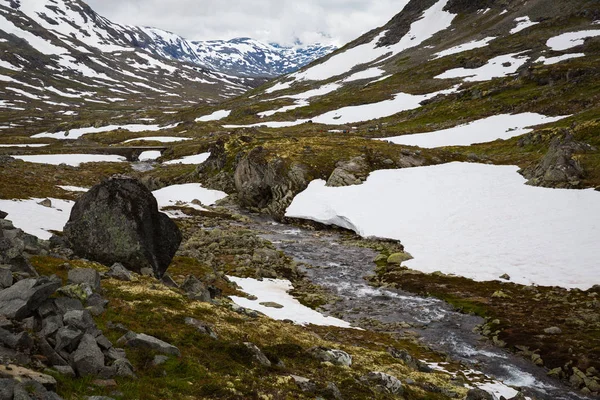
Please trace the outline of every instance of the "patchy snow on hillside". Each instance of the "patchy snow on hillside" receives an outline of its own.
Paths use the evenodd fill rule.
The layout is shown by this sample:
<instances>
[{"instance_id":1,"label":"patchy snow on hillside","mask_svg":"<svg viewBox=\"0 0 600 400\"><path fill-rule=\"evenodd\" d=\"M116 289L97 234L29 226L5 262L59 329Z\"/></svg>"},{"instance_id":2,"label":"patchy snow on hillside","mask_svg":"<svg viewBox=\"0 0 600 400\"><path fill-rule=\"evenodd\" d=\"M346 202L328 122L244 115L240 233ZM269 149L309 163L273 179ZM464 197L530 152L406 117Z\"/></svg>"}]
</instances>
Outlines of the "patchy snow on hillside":
<instances>
[{"instance_id":1,"label":"patchy snow on hillside","mask_svg":"<svg viewBox=\"0 0 600 400\"><path fill-rule=\"evenodd\" d=\"M132 124L130 125L113 125L98 127L77 128L66 131L57 132L53 133L47 132L42 133L31 136L33 138L50 138L64 140L74 140L79 138L84 135L88 134L108 132L116 130L126 130L132 132L157 131L174 128L176 125L171 125L162 127L155 125Z\"/></svg>"},{"instance_id":2,"label":"patchy snow on hillside","mask_svg":"<svg viewBox=\"0 0 600 400\"><path fill-rule=\"evenodd\" d=\"M280 82L269 88L264 91L264 92L268 94L283 90L288 89L291 87L292 82L291 81L289 82L284 82L282 83Z\"/></svg>"},{"instance_id":3,"label":"patchy snow on hillside","mask_svg":"<svg viewBox=\"0 0 600 400\"><path fill-rule=\"evenodd\" d=\"M273 100L285 98L288 98L300 100L305 100L309 99L313 97L322 96L333 92L337 90L343 86L336 82L337 83L332 83L324 85L318 88L309 90L307 91L292 95L286 95L274 98Z\"/></svg>"},{"instance_id":4,"label":"patchy snow on hillside","mask_svg":"<svg viewBox=\"0 0 600 400\"><path fill-rule=\"evenodd\" d=\"M547 41L546 45L555 51L562 51L570 49L584 44L585 39L600 36L600 30L585 30L587 31L570 32L559 35L551 38Z\"/></svg>"},{"instance_id":5,"label":"patchy snow on hillside","mask_svg":"<svg viewBox=\"0 0 600 400\"><path fill-rule=\"evenodd\" d=\"M59 165L63 164L75 167L79 167L82 163L95 162L125 162L127 158L116 155L83 154L44 154L40 155L13 155L12 157L26 162L53 165Z\"/></svg>"},{"instance_id":6,"label":"patchy snow on hillside","mask_svg":"<svg viewBox=\"0 0 600 400\"><path fill-rule=\"evenodd\" d=\"M486 47L492 40L496 39L496 37L487 37L477 41L473 41L456 46L440 52L436 53L434 58L439 58L444 57L450 55L461 53L470 50Z\"/></svg>"},{"instance_id":7,"label":"patchy snow on hillside","mask_svg":"<svg viewBox=\"0 0 600 400\"><path fill-rule=\"evenodd\" d=\"M5 148L15 147L20 148L37 148L49 146L49 144L0 144L0 147Z\"/></svg>"},{"instance_id":8,"label":"patchy snow on hillside","mask_svg":"<svg viewBox=\"0 0 600 400\"><path fill-rule=\"evenodd\" d=\"M5 33L12 34L24 40L32 47L41 53L47 55L58 55L68 53L68 50L62 47L56 46L49 41L37 36L30 32L20 29L11 22L3 15L0 14L0 25Z\"/></svg>"},{"instance_id":9,"label":"patchy snow on hillside","mask_svg":"<svg viewBox=\"0 0 600 400\"><path fill-rule=\"evenodd\" d=\"M294 288L289 280L268 279L258 280L251 278L241 278L228 276L229 280L235 283L240 287L242 291L257 298L256 300L251 300L247 298L236 296L230 296L231 300L238 305L242 307L260 312L275 320L290 320L299 325L306 325L310 324L324 326L333 326L345 328L351 328L350 324L342 320L332 317L328 317L303 305L288 292ZM266 303L275 303L281 306L281 308L276 308L265 306Z\"/></svg>"},{"instance_id":10,"label":"patchy snow on hillside","mask_svg":"<svg viewBox=\"0 0 600 400\"><path fill-rule=\"evenodd\" d=\"M540 23L531 21L529 16L523 16L525 17L520 17L515 19L515 22L517 22L517 26L510 31L511 34L515 34L528 28L536 25Z\"/></svg>"},{"instance_id":11,"label":"patchy snow on hillside","mask_svg":"<svg viewBox=\"0 0 600 400\"><path fill-rule=\"evenodd\" d=\"M525 186L525 179L517 173L518 167L463 163L457 162L443 165L373 172L364 184L345 187L326 187L323 180L313 181L306 190L298 195L286 212L287 217L310 219L321 223L338 225L352 230L365 237L375 236L400 240L414 259L404 263L407 267L429 273L440 271L481 281L497 279L505 273L511 276L511 281L525 285L534 284L586 289L600 282L597 261L600 257L600 247L596 244L600 233L599 192L592 190L564 190Z\"/></svg>"},{"instance_id":12,"label":"patchy snow on hillside","mask_svg":"<svg viewBox=\"0 0 600 400\"><path fill-rule=\"evenodd\" d=\"M192 140L192 138L183 137L165 136L148 136L146 137L142 137L130 139L123 142L124 144L133 142L138 141L155 141L163 143L171 143L185 141Z\"/></svg>"},{"instance_id":13,"label":"patchy snow on hillside","mask_svg":"<svg viewBox=\"0 0 600 400\"><path fill-rule=\"evenodd\" d=\"M273 110L257 113L258 116L262 118L264 117L268 117L278 113L281 113L304 107L309 105L311 104L307 101L303 100L297 100L293 105L285 106L275 110Z\"/></svg>"},{"instance_id":14,"label":"patchy snow on hillside","mask_svg":"<svg viewBox=\"0 0 600 400\"><path fill-rule=\"evenodd\" d=\"M352 48L336 54L320 64L290 75L297 80L325 80L346 73L358 65L367 64L384 56L391 57L407 49L415 47L429 39L437 33L446 29L450 26L456 15L443 10L449 0L440 0L422 14L421 18L412 23L409 32L401 38L399 42L393 45L384 47L376 47L380 41L389 31L383 31L370 42ZM405 6L409 1L402 1Z\"/></svg>"},{"instance_id":15,"label":"patchy snow on hillside","mask_svg":"<svg viewBox=\"0 0 600 400\"><path fill-rule=\"evenodd\" d=\"M202 211L206 210L197 203L207 206L213 206L217 201L229 196L225 193L220 191L208 189L197 183L192 183L188 184L173 185L152 192L158 203L159 208L171 207L176 206L193 208Z\"/></svg>"},{"instance_id":16,"label":"patchy snow on hillside","mask_svg":"<svg viewBox=\"0 0 600 400\"><path fill-rule=\"evenodd\" d=\"M315 123L334 125L346 124L367 121L387 117L405 111L415 109L421 107L420 103L425 100L430 99L436 96L455 92L456 88L422 95L415 95L404 93L395 94L393 99L374 103L365 104L357 106L350 106L328 112L310 119Z\"/></svg>"},{"instance_id":17,"label":"patchy snow on hillside","mask_svg":"<svg viewBox=\"0 0 600 400\"><path fill-rule=\"evenodd\" d=\"M44 199L38 198L23 200L0 200L0 209L8 213L7 219L12 221L15 227L21 229L26 233L30 234L44 240L48 240L52 235L49 230L62 231L69 218L74 202L58 199L50 198L52 205L51 207L46 207L39 204Z\"/></svg>"},{"instance_id":18,"label":"patchy snow on hillside","mask_svg":"<svg viewBox=\"0 0 600 400\"><path fill-rule=\"evenodd\" d=\"M80 187L76 186L64 185L58 185L56 186L66 191L73 192L85 192L89 191L89 188Z\"/></svg>"},{"instance_id":19,"label":"patchy snow on hillside","mask_svg":"<svg viewBox=\"0 0 600 400\"><path fill-rule=\"evenodd\" d=\"M451 128L437 131L377 139L387 141L397 144L413 146L418 146L424 148L433 148L447 146L468 146L473 144L490 142L499 139L508 139L513 137L520 136L533 131L530 127L532 126L554 122L567 117L566 116L550 117L534 113L524 113L520 114L508 114L498 115L478 120Z\"/></svg>"},{"instance_id":20,"label":"patchy snow on hillside","mask_svg":"<svg viewBox=\"0 0 600 400\"><path fill-rule=\"evenodd\" d=\"M159 151L145 151L140 154L138 158L140 162L151 161L153 161L161 157L162 153Z\"/></svg>"},{"instance_id":21,"label":"patchy snow on hillside","mask_svg":"<svg viewBox=\"0 0 600 400\"><path fill-rule=\"evenodd\" d=\"M207 115L203 116L195 119L195 122L204 122L215 121L223 119L229 116L231 112L230 110L219 110Z\"/></svg>"},{"instance_id":22,"label":"patchy snow on hillside","mask_svg":"<svg viewBox=\"0 0 600 400\"><path fill-rule=\"evenodd\" d=\"M309 121L308 119L301 119L303 120L289 121L267 121L253 124L245 125L223 125L224 128L228 129L247 128L258 127L277 128L281 128L295 126L300 125Z\"/></svg>"},{"instance_id":23,"label":"patchy snow on hillside","mask_svg":"<svg viewBox=\"0 0 600 400\"><path fill-rule=\"evenodd\" d=\"M208 153L203 153L194 155L186 156L180 159L172 160L164 162L163 164L169 165L180 164L201 164L204 162L210 157L211 153L207 152Z\"/></svg>"},{"instance_id":24,"label":"patchy snow on hillside","mask_svg":"<svg viewBox=\"0 0 600 400\"><path fill-rule=\"evenodd\" d=\"M585 53L573 53L571 54L567 54L559 56L545 58L547 57L543 56L542 56L535 61L537 64L537 62L541 62L545 65L551 65L564 61L577 58L585 57Z\"/></svg>"},{"instance_id":25,"label":"patchy snow on hillside","mask_svg":"<svg viewBox=\"0 0 600 400\"><path fill-rule=\"evenodd\" d=\"M360 80L380 77L381 76L386 73L385 72L385 71L379 68L369 68L369 69L355 73L344 79L343 80L344 83Z\"/></svg>"},{"instance_id":26,"label":"patchy snow on hillside","mask_svg":"<svg viewBox=\"0 0 600 400\"><path fill-rule=\"evenodd\" d=\"M490 59L487 64L480 67L471 69L463 68L458 68L449 70L435 77L438 79L464 78L464 81L473 82L487 81L496 78L505 77L515 73L522 66L529 60L528 56L519 55L522 53L514 53L500 56Z\"/></svg>"}]
</instances>

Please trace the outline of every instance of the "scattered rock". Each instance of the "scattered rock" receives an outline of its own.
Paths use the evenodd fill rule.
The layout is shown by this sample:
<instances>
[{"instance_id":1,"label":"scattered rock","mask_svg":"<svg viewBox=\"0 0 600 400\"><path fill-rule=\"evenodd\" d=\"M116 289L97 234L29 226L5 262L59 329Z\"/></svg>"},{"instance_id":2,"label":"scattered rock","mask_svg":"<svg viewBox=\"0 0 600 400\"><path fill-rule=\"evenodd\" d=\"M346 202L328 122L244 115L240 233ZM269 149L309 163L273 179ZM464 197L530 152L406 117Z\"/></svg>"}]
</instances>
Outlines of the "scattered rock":
<instances>
[{"instance_id":1,"label":"scattered rock","mask_svg":"<svg viewBox=\"0 0 600 400\"><path fill-rule=\"evenodd\" d=\"M325 348L326 347L313 347L307 351L314 357L324 362L331 362L332 364L349 367L352 363L352 357L347 353L341 350Z\"/></svg>"},{"instance_id":2,"label":"scattered rock","mask_svg":"<svg viewBox=\"0 0 600 400\"><path fill-rule=\"evenodd\" d=\"M180 288L179 286L169 274L167 273L161 278L161 282L166 286L172 288L178 289Z\"/></svg>"},{"instance_id":3,"label":"scattered rock","mask_svg":"<svg viewBox=\"0 0 600 400\"><path fill-rule=\"evenodd\" d=\"M56 344L54 349L58 352L64 350L70 353L76 350L79 345L80 341L84 334L85 333L74 328L64 327L58 330L55 337Z\"/></svg>"},{"instance_id":4,"label":"scattered rock","mask_svg":"<svg viewBox=\"0 0 600 400\"><path fill-rule=\"evenodd\" d=\"M502 275L498 278L509 281L511 280L511 277L507 274L506 273Z\"/></svg>"},{"instance_id":5,"label":"scattered rock","mask_svg":"<svg viewBox=\"0 0 600 400\"><path fill-rule=\"evenodd\" d=\"M138 180L129 177L115 176L95 186L77 200L72 210L69 221L64 228L64 235L69 241L75 253L79 256L109 265L120 262L128 269L140 273L142 268L151 268L156 278L161 278L166 271L182 239L181 233L174 222L165 214L159 212L156 200L150 191Z\"/></svg>"},{"instance_id":6,"label":"scattered rock","mask_svg":"<svg viewBox=\"0 0 600 400\"><path fill-rule=\"evenodd\" d=\"M259 364L268 367L272 366L270 361L258 347L252 343L248 342L245 342L244 345L249 349L253 356L253 359L259 363Z\"/></svg>"},{"instance_id":7,"label":"scattered rock","mask_svg":"<svg viewBox=\"0 0 600 400\"><path fill-rule=\"evenodd\" d=\"M38 204L48 208L52 208L52 203L50 199L47 198L37 203Z\"/></svg>"},{"instance_id":8,"label":"scattered rock","mask_svg":"<svg viewBox=\"0 0 600 400\"><path fill-rule=\"evenodd\" d=\"M510 298L510 296L501 290L497 290L499 291L494 292L491 297L494 298L501 298L499 299L506 298Z\"/></svg>"},{"instance_id":9,"label":"scattered rock","mask_svg":"<svg viewBox=\"0 0 600 400\"><path fill-rule=\"evenodd\" d=\"M107 275L112 278L122 281L131 281L132 279L132 273L127 269L120 263L114 263L110 269Z\"/></svg>"},{"instance_id":10,"label":"scattered rock","mask_svg":"<svg viewBox=\"0 0 600 400\"><path fill-rule=\"evenodd\" d=\"M88 310L73 310L66 313L63 317L63 321L65 325L84 332L93 327L95 327L95 323L91 314Z\"/></svg>"},{"instance_id":11,"label":"scattered rock","mask_svg":"<svg viewBox=\"0 0 600 400\"><path fill-rule=\"evenodd\" d=\"M211 298L209 290L205 287L203 283L194 276L190 274L186 279L180 288L185 291L190 299L205 302L210 302Z\"/></svg>"},{"instance_id":12,"label":"scattered rock","mask_svg":"<svg viewBox=\"0 0 600 400\"><path fill-rule=\"evenodd\" d=\"M401 381L395 377L382 372L370 372L370 373L360 378L363 383L368 385L373 386L376 391L393 394L402 394L404 390Z\"/></svg>"},{"instance_id":13,"label":"scattered rock","mask_svg":"<svg viewBox=\"0 0 600 400\"><path fill-rule=\"evenodd\" d=\"M218 339L218 335L215 332L211 326L206 323L196 320L197 319L187 317L184 322L188 325L192 326L197 329L200 333L207 335L215 339Z\"/></svg>"},{"instance_id":14,"label":"scattered rock","mask_svg":"<svg viewBox=\"0 0 600 400\"><path fill-rule=\"evenodd\" d=\"M20 281L8 288L0 291L0 314L12 319L21 320L28 317L47 299L59 288L61 284L60 280L52 280L46 277L42 277L35 279L25 279Z\"/></svg>"},{"instance_id":15,"label":"scattered rock","mask_svg":"<svg viewBox=\"0 0 600 400\"><path fill-rule=\"evenodd\" d=\"M113 366L115 367L116 371L116 376L120 377L131 378L135 378L135 376L134 369L132 365L128 360L123 358L124 359L119 359L114 362Z\"/></svg>"},{"instance_id":16,"label":"scattered rock","mask_svg":"<svg viewBox=\"0 0 600 400\"><path fill-rule=\"evenodd\" d=\"M179 357L181 354L180 350L176 347L168 343L156 338L149 335L143 334L139 334L132 332L126 333L126 335L119 339L118 343L123 343L127 346L131 347L146 348L152 349L164 354L171 355Z\"/></svg>"},{"instance_id":17,"label":"scattered rock","mask_svg":"<svg viewBox=\"0 0 600 400\"><path fill-rule=\"evenodd\" d=\"M558 327L551 327L544 329L544 333L552 335L558 335L562 333L562 330Z\"/></svg>"},{"instance_id":18,"label":"scattered rock","mask_svg":"<svg viewBox=\"0 0 600 400\"><path fill-rule=\"evenodd\" d=\"M290 376L294 381L296 384L300 389L302 391L306 393L315 393L317 389L317 388L316 384L309 379L307 378L295 375L290 375Z\"/></svg>"},{"instance_id":19,"label":"scattered rock","mask_svg":"<svg viewBox=\"0 0 600 400\"><path fill-rule=\"evenodd\" d=\"M68 282L74 284L86 284L90 286L94 291L98 291L100 288L100 275L98 271L94 269L86 268L76 268L68 271Z\"/></svg>"},{"instance_id":20,"label":"scattered rock","mask_svg":"<svg viewBox=\"0 0 600 400\"><path fill-rule=\"evenodd\" d=\"M92 287L87 284L83 283L84 284L72 284L61 287L58 291L59 293L72 299L78 300L82 302L86 301L93 293Z\"/></svg>"},{"instance_id":21,"label":"scattered rock","mask_svg":"<svg viewBox=\"0 0 600 400\"><path fill-rule=\"evenodd\" d=\"M100 373L104 367L104 356L94 337L86 333L81 339L80 343L77 349L73 354L73 362L78 375L82 377L92 375L96 375Z\"/></svg>"},{"instance_id":22,"label":"scattered rock","mask_svg":"<svg viewBox=\"0 0 600 400\"><path fill-rule=\"evenodd\" d=\"M158 366L163 364L167 362L169 358L169 357L162 355L156 355L153 360L152 364L155 366Z\"/></svg>"}]
</instances>

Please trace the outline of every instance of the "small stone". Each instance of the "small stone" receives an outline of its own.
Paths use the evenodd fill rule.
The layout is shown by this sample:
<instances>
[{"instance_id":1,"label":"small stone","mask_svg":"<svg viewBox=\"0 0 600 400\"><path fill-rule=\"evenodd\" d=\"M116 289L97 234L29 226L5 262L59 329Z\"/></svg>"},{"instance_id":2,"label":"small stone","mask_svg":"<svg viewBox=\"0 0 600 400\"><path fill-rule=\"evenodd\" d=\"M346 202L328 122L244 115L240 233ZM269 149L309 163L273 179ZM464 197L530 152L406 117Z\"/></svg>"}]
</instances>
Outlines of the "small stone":
<instances>
[{"instance_id":1,"label":"small stone","mask_svg":"<svg viewBox=\"0 0 600 400\"><path fill-rule=\"evenodd\" d=\"M114 263L110 269L108 273L108 276L115 279L122 281L131 281L132 279L132 273L127 269L120 263Z\"/></svg>"},{"instance_id":2,"label":"small stone","mask_svg":"<svg viewBox=\"0 0 600 400\"><path fill-rule=\"evenodd\" d=\"M167 272L161 279L161 282L166 286L172 288L179 289L179 286Z\"/></svg>"},{"instance_id":3,"label":"small stone","mask_svg":"<svg viewBox=\"0 0 600 400\"><path fill-rule=\"evenodd\" d=\"M52 208L52 203L50 199L47 198L37 203L38 204L48 208Z\"/></svg>"},{"instance_id":4,"label":"small stone","mask_svg":"<svg viewBox=\"0 0 600 400\"><path fill-rule=\"evenodd\" d=\"M558 335L562 333L562 330L558 327L552 327L544 329L544 332L547 334L554 335Z\"/></svg>"},{"instance_id":5,"label":"small stone","mask_svg":"<svg viewBox=\"0 0 600 400\"><path fill-rule=\"evenodd\" d=\"M270 308L281 309L285 307L283 305L274 302L261 302L260 305Z\"/></svg>"},{"instance_id":6,"label":"small stone","mask_svg":"<svg viewBox=\"0 0 600 400\"><path fill-rule=\"evenodd\" d=\"M532 362L537 365L539 366L543 366L544 364L543 360L539 354L534 353L531 357Z\"/></svg>"},{"instance_id":7,"label":"small stone","mask_svg":"<svg viewBox=\"0 0 600 400\"><path fill-rule=\"evenodd\" d=\"M119 343L124 342L126 346L132 347L145 348L149 348L155 350L164 354L171 355L179 357L181 354L180 350L176 347L168 343L156 338L149 335L130 332L123 337L119 339Z\"/></svg>"},{"instance_id":8,"label":"small stone","mask_svg":"<svg viewBox=\"0 0 600 400\"><path fill-rule=\"evenodd\" d=\"M95 291L99 290L101 286L100 275L98 271L94 269L88 268L78 268L68 271L68 282L74 284L87 284Z\"/></svg>"},{"instance_id":9,"label":"small stone","mask_svg":"<svg viewBox=\"0 0 600 400\"><path fill-rule=\"evenodd\" d=\"M206 323L197 320L193 318L185 318L185 323L188 325L192 326L197 329L200 333L207 335L213 338L214 339L218 339L218 335L216 334L211 326Z\"/></svg>"},{"instance_id":10,"label":"small stone","mask_svg":"<svg viewBox=\"0 0 600 400\"><path fill-rule=\"evenodd\" d=\"M181 284L181 289L185 291L190 299L205 302L210 302L211 300L210 292L208 290L201 281L199 281L195 276L191 275L186 278L186 279L182 285Z\"/></svg>"},{"instance_id":11,"label":"small stone","mask_svg":"<svg viewBox=\"0 0 600 400\"><path fill-rule=\"evenodd\" d=\"M374 389L381 392L393 394L402 394L404 390L401 381L395 377L385 373L381 372L370 372L370 373L360 378L363 383L374 386Z\"/></svg>"},{"instance_id":12,"label":"small stone","mask_svg":"<svg viewBox=\"0 0 600 400\"><path fill-rule=\"evenodd\" d=\"M547 375L551 377L558 378L560 378L562 375L562 368L558 367L559 368L555 368L547 372Z\"/></svg>"},{"instance_id":13,"label":"small stone","mask_svg":"<svg viewBox=\"0 0 600 400\"><path fill-rule=\"evenodd\" d=\"M502 275L498 278L509 281L511 280L511 277L507 274L506 273Z\"/></svg>"},{"instance_id":14,"label":"small stone","mask_svg":"<svg viewBox=\"0 0 600 400\"><path fill-rule=\"evenodd\" d=\"M248 342L245 342L244 345L249 349L253 356L254 360L258 362L261 365L269 367L271 366L271 362L258 347L252 343Z\"/></svg>"}]
</instances>

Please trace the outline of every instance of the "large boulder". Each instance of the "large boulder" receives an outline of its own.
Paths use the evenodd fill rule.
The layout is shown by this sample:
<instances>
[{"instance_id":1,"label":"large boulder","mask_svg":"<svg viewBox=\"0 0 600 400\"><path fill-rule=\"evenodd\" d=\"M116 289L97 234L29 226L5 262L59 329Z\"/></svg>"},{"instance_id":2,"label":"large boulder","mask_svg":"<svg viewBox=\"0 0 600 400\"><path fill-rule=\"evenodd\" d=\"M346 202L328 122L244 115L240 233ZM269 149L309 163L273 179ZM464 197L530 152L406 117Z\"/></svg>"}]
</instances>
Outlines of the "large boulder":
<instances>
[{"instance_id":1,"label":"large boulder","mask_svg":"<svg viewBox=\"0 0 600 400\"><path fill-rule=\"evenodd\" d=\"M75 253L79 256L109 265L119 262L130 270L139 273L145 268L151 268L158 279L163 276L178 248L182 238L180 231L173 221L165 214L158 211L157 201L149 190L138 180L123 176L115 176L97 185L78 199L73 208L68 222L65 227L64 232Z\"/></svg>"}]
</instances>

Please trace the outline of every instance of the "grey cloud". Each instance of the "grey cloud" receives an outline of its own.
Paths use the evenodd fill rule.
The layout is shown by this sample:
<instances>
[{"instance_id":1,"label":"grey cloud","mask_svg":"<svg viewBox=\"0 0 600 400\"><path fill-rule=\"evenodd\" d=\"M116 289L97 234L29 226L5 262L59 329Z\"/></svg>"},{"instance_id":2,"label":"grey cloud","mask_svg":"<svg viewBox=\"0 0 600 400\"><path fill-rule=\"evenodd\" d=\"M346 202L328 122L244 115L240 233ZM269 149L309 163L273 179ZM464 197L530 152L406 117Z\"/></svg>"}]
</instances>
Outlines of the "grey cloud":
<instances>
[{"instance_id":1,"label":"grey cloud","mask_svg":"<svg viewBox=\"0 0 600 400\"><path fill-rule=\"evenodd\" d=\"M229 39L236 37L251 37L259 40L289 45L299 40L306 44L318 42L342 45L354 39L363 33L384 24L401 10L406 1L380 0L368 1L346 0L304 0L298 1L284 0L168 0L87 0L86 2L97 12L115 22L132 25L150 26L166 30L194 40Z\"/></svg>"}]
</instances>

